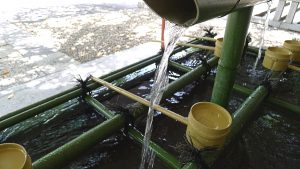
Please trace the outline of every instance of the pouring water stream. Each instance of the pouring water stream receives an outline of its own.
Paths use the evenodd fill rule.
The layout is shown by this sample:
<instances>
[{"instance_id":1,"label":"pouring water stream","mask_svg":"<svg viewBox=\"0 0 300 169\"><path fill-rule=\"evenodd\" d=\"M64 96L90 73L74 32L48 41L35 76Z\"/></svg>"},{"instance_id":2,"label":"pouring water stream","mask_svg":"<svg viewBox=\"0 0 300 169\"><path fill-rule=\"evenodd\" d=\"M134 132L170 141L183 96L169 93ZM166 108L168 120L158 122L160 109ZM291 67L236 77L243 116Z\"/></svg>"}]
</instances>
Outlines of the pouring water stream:
<instances>
[{"instance_id":1,"label":"pouring water stream","mask_svg":"<svg viewBox=\"0 0 300 169\"><path fill-rule=\"evenodd\" d=\"M266 16L263 28L261 32L260 38L261 37L259 45L258 55L256 60L253 66L252 72L255 73L257 65L262 56L262 49L264 45L265 39L265 35L267 28L268 30L269 16L271 11L272 1L268 1L267 3L268 7Z\"/></svg>"},{"instance_id":2,"label":"pouring water stream","mask_svg":"<svg viewBox=\"0 0 300 169\"><path fill-rule=\"evenodd\" d=\"M162 96L165 90L166 85L168 84L168 80L167 71L169 57L174 49L178 40L187 28L178 26L177 25L166 22L166 35L164 45L165 43L165 50L159 66L157 70L156 70L154 83L150 93L150 102L151 104L148 111L147 122L144 136L145 136L143 141L144 141L142 152L142 160L139 168L141 169L145 169L145 168L149 169L153 168L154 160L155 157L153 152L151 151L149 147L149 143L151 138L153 118L154 114L154 109L152 108L154 104L159 104L162 98Z\"/></svg>"}]
</instances>

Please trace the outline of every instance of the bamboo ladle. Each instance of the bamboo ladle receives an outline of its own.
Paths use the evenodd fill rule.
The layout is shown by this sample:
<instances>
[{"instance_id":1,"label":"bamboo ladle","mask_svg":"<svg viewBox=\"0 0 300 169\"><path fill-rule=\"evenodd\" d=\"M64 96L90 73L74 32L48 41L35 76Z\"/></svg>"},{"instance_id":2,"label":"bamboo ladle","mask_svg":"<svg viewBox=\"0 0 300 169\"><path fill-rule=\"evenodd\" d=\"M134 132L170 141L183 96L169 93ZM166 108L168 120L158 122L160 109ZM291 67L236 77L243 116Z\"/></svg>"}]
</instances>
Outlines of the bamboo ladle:
<instances>
[{"instance_id":1,"label":"bamboo ladle","mask_svg":"<svg viewBox=\"0 0 300 169\"><path fill-rule=\"evenodd\" d=\"M127 97L144 105L150 107L150 102L147 100L134 94L116 86L101 79L91 76L91 79L98 83L103 85ZM186 117L184 117L172 111L166 109L158 105L153 105L153 107L152 108L173 119L176 120L185 125L188 125L188 121Z\"/></svg>"}]
</instances>

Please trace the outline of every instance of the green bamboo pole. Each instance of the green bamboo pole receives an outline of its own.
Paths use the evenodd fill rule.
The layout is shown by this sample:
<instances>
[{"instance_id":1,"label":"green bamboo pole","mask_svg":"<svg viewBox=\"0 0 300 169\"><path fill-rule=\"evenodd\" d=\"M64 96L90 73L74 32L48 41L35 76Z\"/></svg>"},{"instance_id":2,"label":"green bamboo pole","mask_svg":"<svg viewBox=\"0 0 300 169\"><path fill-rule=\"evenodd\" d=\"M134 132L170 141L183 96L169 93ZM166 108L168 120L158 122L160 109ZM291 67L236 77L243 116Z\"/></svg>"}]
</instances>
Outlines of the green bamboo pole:
<instances>
[{"instance_id":1,"label":"green bamboo pole","mask_svg":"<svg viewBox=\"0 0 300 169\"><path fill-rule=\"evenodd\" d=\"M164 164L170 168L175 169L181 169L183 165L183 164L178 161L175 156L174 156L166 151L158 145L151 141L150 142L150 149L153 150L157 157L164 162ZM129 136L133 139L138 142L142 145L143 143L143 135L138 131L132 128L130 128L128 132Z\"/></svg>"},{"instance_id":2,"label":"green bamboo pole","mask_svg":"<svg viewBox=\"0 0 300 169\"><path fill-rule=\"evenodd\" d=\"M227 22L224 40L224 43L222 49L222 56L219 63L218 67L212 95L211 101L224 107L227 107L234 82L236 73L237 66L239 65L243 51L244 46L252 13L253 7L246 7L230 14Z\"/></svg>"},{"instance_id":3,"label":"green bamboo pole","mask_svg":"<svg viewBox=\"0 0 300 169\"><path fill-rule=\"evenodd\" d=\"M267 104L271 106L277 106L284 109L294 113L300 116L300 106L293 104L290 103L273 97L269 97L265 100L265 104ZM235 91L244 95L247 96L254 92L254 90L246 88L246 87L241 86L237 84L236 83L233 87Z\"/></svg>"},{"instance_id":4,"label":"green bamboo pole","mask_svg":"<svg viewBox=\"0 0 300 169\"><path fill-rule=\"evenodd\" d=\"M200 65L200 66L180 77L179 78L168 85L167 84L166 89L163 95L163 98L166 98L170 96L180 89L182 88L193 81L197 79L207 71L207 67L203 65ZM144 106L143 105L139 103L136 103L131 105L131 106L135 107L131 109L139 109L136 111L130 112L133 113L138 113L138 114L142 112L147 111L148 107ZM212 67L216 65L218 61L218 58L216 57L212 57L208 62L208 64ZM171 65L175 65L179 66L180 65L175 63L177 62L170 61L169 63L173 64ZM182 68L187 70L190 68Z\"/></svg>"},{"instance_id":5,"label":"green bamboo pole","mask_svg":"<svg viewBox=\"0 0 300 169\"><path fill-rule=\"evenodd\" d=\"M172 155L159 146L153 142L151 140L150 145L150 147L163 162L169 167L175 169L181 169L181 168L183 165ZM86 102L92 106L98 112L106 118L110 119L110 118L114 117L115 114L109 110L103 105L98 101L90 96L86 96L85 98ZM143 144L143 135L138 131L136 129L130 128L128 131L129 136L136 141L142 144ZM134 118L136 118L141 114L136 114L135 113Z\"/></svg>"},{"instance_id":6,"label":"green bamboo pole","mask_svg":"<svg viewBox=\"0 0 300 169\"><path fill-rule=\"evenodd\" d=\"M233 120L230 132L227 137L224 146L225 146L230 142L236 138L245 125L251 118L254 114L253 112L258 108L267 96L269 91L268 90L266 87L261 85L262 86L257 87L257 89L241 104L238 110L237 109L233 115Z\"/></svg>"},{"instance_id":7,"label":"green bamboo pole","mask_svg":"<svg viewBox=\"0 0 300 169\"><path fill-rule=\"evenodd\" d=\"M60 147L43 157L39 159L33 163L33 169L56 169L61 168L69 163L69 162L77 157L87 150L91 148L100 141L115 132L121 129L125 123L125 122L124 118L120 115L116 115L116 116L106 121L86 132L64 145Z\"/></svg>"},{"instance_id":8,"label":"green bamboo pole","mask_svg":"<svg viewBox=\"0 0 300 169\"><path fill-rule=\"evenodd\" d=\"M79 96L80 96L81 92L79 87L75 87L70 89L40 101L20 109L0 117L0 130L2 130L7 127L11 126L26 119L34 116L42 112L52 108L61 104L68 100L75 98ZM151 64L158 61L161 57L162 55L161 53L151 57L117 70L110 73L101 77L107 81L112 81L116 79L131 73L135 71ZM96 83L92 82L87 84L90 89L95 89L100 86ZM172 54L176 53L185 49L187 49L187 47L176 47L172 53ZM198 40L193 40L189 42L192 43L196 43L200 41ZM1 125L2 121L4 123Z\"/></svg>"},{"instance_id":9,"label":"green bamboo pole","mask_svg":"<svg viewBox=\"0 0 300 169\"><path fill-rule=\"evenodd\" d=\"M59 97L53 99L47 102L41 104L36 107L33 108L21 113L15 115L1 121L0 124L0 131L4 129L20 122L36 115L42 112L52 108L67 101L68 100L75 98L81 95L81 89L77 89ZM143 64L137 67L126 69L113 75L103 78L110 82L114 80L124 76L132 72L136 71L136 69L144 67ZM91 84L87 86L91 89L94 89L98 87L98 84L92 83ZM154 61L156 60L151 60Z\"/></svg>"},{"instance_id":10,"label":"green bamboo pole","mask_svg":"<svg viewBox=\"0 0 300 169\"><path fill-rule=\"evenodd\" d=\"M252 118L255 114L254 112L261 104L267 96L269 91L268 90L265 86L259 86L242 104L239 108L233 115L233 119L230 132L229 133L226 137L223 147L217 152L216 159L214 162L213 166L215 167L220 159L224 158L226 154L225 154L231 147L235 142L234 142L240 135L245 126Z\"/></svg>"},{"instance_id":11,"label":"green bamboo pole","mask_svg":"<svg viewBox=\"0 0 300 169\"><path fill-rule=\"evenodd\" d=\"M266 104L272 106L277 106L283 109L287 110L296 114L300 116L300 106L287 102L283 100L279 99L269 96L270 97L266 98L263 104ZM238 93L243 95L248 96L255 91L249 88L236 84L233 85L233 90ZM184 73L188 73L189 72L193 69L175 62L171 61L170 61L169 65L174 69L175 69ZM211 77L208 77L208 80L213 81L215 80Z\"/></svg>"},{"instance_id":12,"label":"green bamboo pole","mask_svg":"<svg viewBox=\"0 0 300 169\"><path fill-rule=\"evenodd\" d=\"M197 165L195 163L191 162L184 165L177 160L176 157L169 153L158 145L151 141L150 142L150 148L155 152L156 156L160 159L169 167L173 169L197 169ZM115 113L114 113L109 110L97 100L90 96L86 96L85 99L89 105L90 104L93 107L102 115L106 118L110 119L110 118L114 117ZM141 144L143 144L143 135L137 130L133 128L130 128L128 131L129 136L133 139ZM141 115L139 114L134 114L134 118L139 118L137 117Z\"/></svg>"},{"instance_id":13,"label":"green bamboo pole","mask_svg":"<svg viewBox=\"0 0 300 169\"><path fill-rule=\"evenodd\" d=\"M201 65L189 72L185 74L173 82L168 85L166 90L163 95L163 98L169 97L170 96L177 91L182 88L196 79L199 79L201 75L202 75L207 72L207 68L204 64ZM212 57L207 63L212 67L216 65L218 61L218 58L216 57ZM175 64L173 63L172 63L173 65Z\"/></svg>"},{"instance_id":14,"label":"green bamboo pole","mask_svg":"<svg viewBox=\"0 0 300 169\"><path fill-rule=\"evenodd\" d=\"M193 70L192 68L185 66L179 63L173 61L169 61L169 65L170 67L175 69L181 72L186 73L187 73Z\"/></svg>"},{"instance_id":15,"label":"green bamboo pole","mask_svg":"<svg viewBox=\"0 0 300 169\"><path fill-rule=\"evenodd\" d=\"M182 169L180 168L187 169L195 169L197 168L195 164L193 163L189 163L185 165L184 165L177 160L176 157L169 153L158 145L151 141L150 142L150 148L155 152L156 156L160 159L169 167L175 169ZM93 107L102 115L106 118L110 119L110 118L114 117L115 113L114 113L109 110L103 105L98 101L90 96L86 96L85 99L89 105L90 104ZM143 135L137 130L133 128L130 128L128 131L129 136L133 139L141 144L143 144ZM134 118L136 118L141 114L136 114L135 113Z\"/></svg>"},{"instance_id":16,"label":"green bamboo pole","mask_svg":"<svg viewBox=\"0 0 300 169\"><path fill-rule=\"evenodd\" d=\"M269 96L269 97L265 99L264 104L266 104L272 106L277 106L284 109L294 113L299 116L300 116L300 106L293 104L290 103L283 100L272 97ZM252 95L250 94L254 92L254 90L248 88L237 84L234 84L233 89L234 91L246 96ZM169 65L173 68L184 73L188 73L189 72L193 69L177 63L172 61L170 61ZM215 80L211 77L210 77L207 79L213 81Z\"/></svg>"},{"instance_id":17,"label":"green bamboo pole","mask_svg":"<svg viewBox=\"0 0 300 169\"><path fill-rule=\"evenodd\" d=\"M181 169L198 169L198 166L193 162L187 164Z\"/></svg>"},{"instance_id":18,"label":"green bamboo pole","mask_svg":"<svg viewBox=\"0 0 300 169\"><path fill-rule=\"evenodd\" d=\"M115 113L111 111L108 110L110 109L108 109L97 100L94 98L90 96L87 96L84 98L87 103L91 106L99 113L105 117L106 119L110 119L114 117L115 115Z\"/></svg>"},{"instance_id":19,"label":"green bamboo pole","mask_svg":"<svg viewBox=\"0 0 300 169\"><path fill-rule=\"evenodd\" d=\"M19 114L25 114L29 113L28 118L33 116L43 111L47 110L65 102L66 101L77 97L81 95L81 90L79 87L75 87L55 95L33 104L5 115L0 118L1 122ZM112 81L124 76L144 67L159 61L161 55L155 55L155 56L144 60L135 64L126 67L108 74L103 76L102 77L108 81ZM88 84L89 89L95 89L100 86L97 83L93 82Z\"/></svg>"}]
</instances>

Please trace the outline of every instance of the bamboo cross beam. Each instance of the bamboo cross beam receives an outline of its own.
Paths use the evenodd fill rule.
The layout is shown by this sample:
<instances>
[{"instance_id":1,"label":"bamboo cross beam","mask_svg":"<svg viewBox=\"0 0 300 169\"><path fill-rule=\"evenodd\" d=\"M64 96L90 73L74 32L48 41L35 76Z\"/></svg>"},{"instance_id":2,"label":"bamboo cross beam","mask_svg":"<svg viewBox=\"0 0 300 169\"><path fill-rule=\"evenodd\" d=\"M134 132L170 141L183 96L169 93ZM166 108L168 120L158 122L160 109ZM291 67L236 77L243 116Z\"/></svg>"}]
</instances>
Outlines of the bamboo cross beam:
<instances>
[{"instance_id":1,"label":"bamboo cross beam","mask_svg":"<svg viewBox=\"0 0 300 169\"><path fill-rule=\"evenodd\" d=\"M300 67L299 67L292 65L288 65L288 68L295 71L300 72Z\"/></svg>"},{"instance_id":2,"label":"bamboo cross beam","mask_svg":"<svg viewBox=\"0 0 300 169\"><path fill-rule=\"evenodd\" d=\"M91 79L96 82L101 84L125 96L146 106L150 107L151 103L147 100L134 94L127 91L114 85L96 77L92 76ZM187 118L180 115L172 111L166 109L158 105L153 105L152 108L173 119L178 121L183 124L187 125L188 123Z\"/></svg>"},{"instance_id":3,"label":"bamboo cross beam","mask_svg":"<svg viewBox=\"0 0 300 169\"><path fill-rule=\"evenodd\" d=\"M182 35L185 37L199 39L201 39L214 42L216 41L216 39L209 37L199 37L191 35Z\"/></svg>"},{"instance_id":4,"label":"bamboo cross beam","mask_svg":"<svg viewBox=\"0 0 300 169\"><path fill-rule=\"evenodd\" d=\"M189 47L202 49L207 50L214 51L215 49L215 47L202 45L191 44L189 43L177 42L176 45L180 46ZM162 42L159 40L154 40L151 42Z\"/></svg>"},{"instance_id":5,"label":"bamboo cross beam","mask_svg":"<svg viewBox=\"0 0 300 169\"><path fill-rule=\"evenodd\" d=\"M177 43L176 44L176 45L188 47L197 48L207 50L214 51L215 49L215 47L207 46L203 45L199 45L186 43L179 42Z\"/></svg>"}]
</instances>

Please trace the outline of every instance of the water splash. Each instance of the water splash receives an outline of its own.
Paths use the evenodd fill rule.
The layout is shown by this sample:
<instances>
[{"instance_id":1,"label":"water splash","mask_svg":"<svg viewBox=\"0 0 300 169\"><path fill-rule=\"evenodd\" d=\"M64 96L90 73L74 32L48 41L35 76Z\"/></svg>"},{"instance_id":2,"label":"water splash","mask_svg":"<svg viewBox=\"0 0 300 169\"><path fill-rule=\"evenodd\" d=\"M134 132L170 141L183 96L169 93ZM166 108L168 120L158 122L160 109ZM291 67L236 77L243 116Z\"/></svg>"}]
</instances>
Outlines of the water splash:
<instances>
[{"instance_id":1,"label":"water splash","mask_svg":"<svg viewBox=\"0 0 300 169\"><path fill-rule=\"evenodd\" d=\"M176 45L176 44L180 37L186 29L185 27L181 27L167 22L166 25L166 35L164 43L165 43L165 50L159 66L157 71L156 71L154 84L151 90L150 95L150 106L148 111L147 122L145 132L145 136L143 141L144 141L142 153L142 160L140 165L140 169L144 169L146 168L150 169L153 167L154 159L155 158L154 154L151 149L150 151L149 144L150 140L152 131L152 127L154 112L153 105L158 104L162 98L162 96L165 90L166 85L168 84L168 80L167 71L169 57L174 49Z\"/></svg>"},{"instance_id":2,"label":"water splash","mask_svg":"<svg viewBox=\"0 0 300 169\"><path fill-rule=\"evenodd\" d=\"M258 55L253 67L252 72L254 73L256 72L256 68L258 63L262 56L262 49L264 45L265 39L265 35L267 28L268 30L269 16L271 11L272 1L269 1L267 2L268 8L266 16L265 21L263 28L261 32L261 36L259 37L261 37L259 45Z\"/></svg>"}]
</instances>

